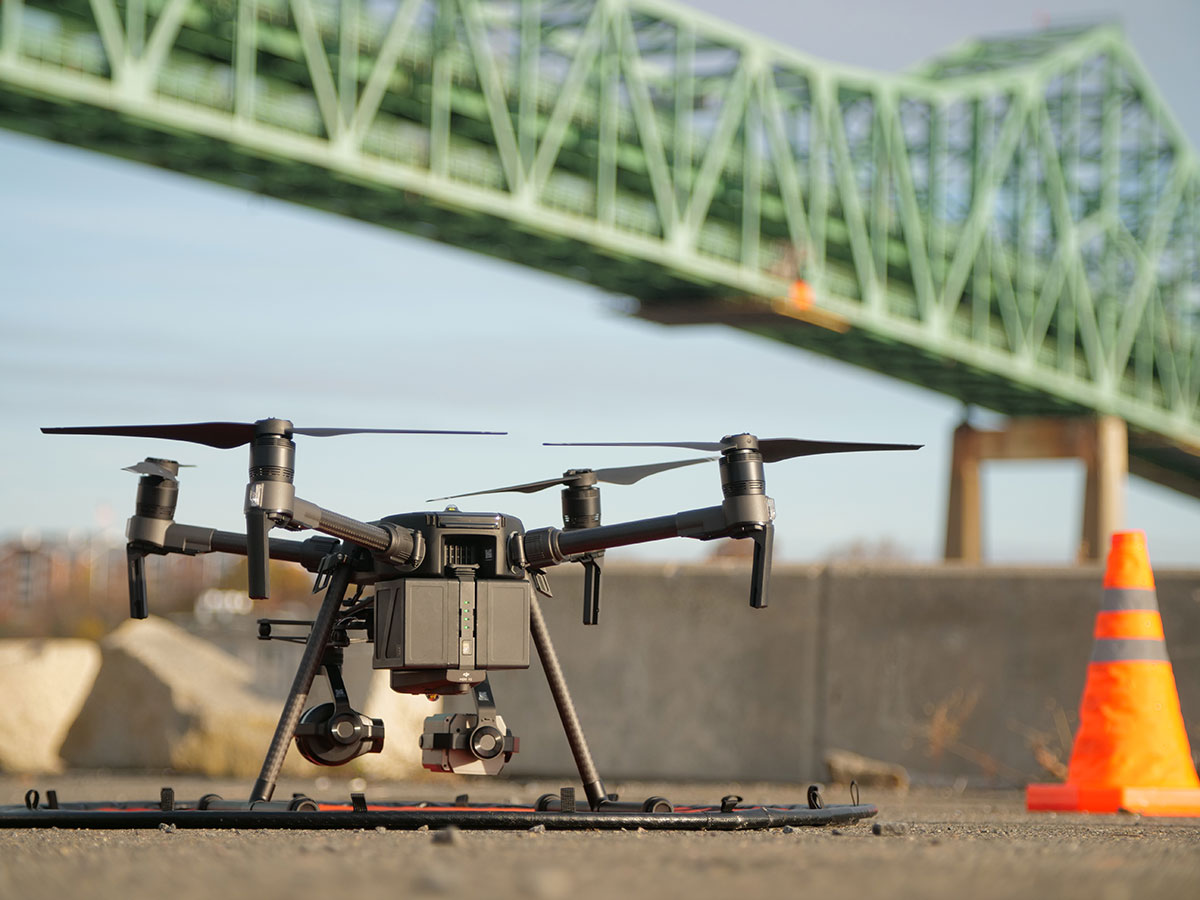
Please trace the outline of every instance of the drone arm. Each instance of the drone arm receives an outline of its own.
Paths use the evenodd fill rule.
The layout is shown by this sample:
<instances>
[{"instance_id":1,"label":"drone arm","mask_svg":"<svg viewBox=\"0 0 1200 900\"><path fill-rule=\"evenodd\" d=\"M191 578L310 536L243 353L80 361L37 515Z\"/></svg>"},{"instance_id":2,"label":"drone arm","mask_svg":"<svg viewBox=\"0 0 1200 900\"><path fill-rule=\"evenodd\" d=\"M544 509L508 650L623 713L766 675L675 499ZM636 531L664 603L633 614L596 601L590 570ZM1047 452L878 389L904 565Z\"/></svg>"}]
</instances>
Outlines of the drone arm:
<instances>
[{"instance_id":1,"label":"drone arm","mask_svg":"<svg viewBox=\"0 0 1200 900\"><path fill-rule=\"evenodd\" d=\"M623 546L645 543L676 537L690 537L707 540L730 535L723 507L709 507L665 516L576 530L562 530L552 527L530 531L525 534L524 548L527 561L535 568L559 564L571 556Z\"/></svg>"},{"instance_id":2,"label":"drone arm","mask_svg":"<svg viewBox=\"0 0 1200 900\"><path fill-rule=\"evenodd\" d=\"M566 531L553 527L549 527L526 532L524 536L524 551L527 562L533 569L560 564L570 556L616 547L649 542L679 536L675 515L648 519L584 529Z\"/></svg>"},{"instance_id":3,"label":"drone arm","mask_svg":"<svg viewBox=\"0 0 1200 900\"><path fill-rule=\"evenodd\" d=\"M418 533L391 523L376 524L362 522L321 507L299 498L295 498L292 515L284 527L300 529L310 528L355 544L370 550L386 562L398 565L404 565L423 555L423 545Z\"/></svg>"},{"instance_id":4,"label":"drone arm","mask_svg":"<svg viewBox=\"0 0 1200 900\"><path fill-rule=\"evenodd\" d=\"M667 516L591 528L565 531L555 528L544 528L527 532L524 537L524 551L527 564L533 568L542 568L558 564L573 556L620 546L650 542L678 536L706 540L728 537L753 539L755 545L750 600L751 607L762 608L767 605L767 591L771 566L774 527L770 507L764 495L758 495L762 501L731 497L721 506L686 511Z\"/></svg>"},{"instance_id":5,"label":"drone arm","mask_svg":"<svg viewBox=\"0 0 1200 900\"><path fill-rule=\"evenodd\" d=\"M246 556L248 552L247 534L176 523L170 523L157 540L148 540L143 536L133 537L137 530L132 530L128 546L130 554L136 553L140 555L178 553L190 556L215 552ZM335 547L338 541L327 537L313 537L303 541L269 538L269 557L274 560L298 563L310 571L316 572L322 559Z\"/></svg>"},{"instance_id":6,"label":"drone arm","mask_svg":"<svg viewBox=\"0 0 1200 900\"><path fill-rule=\"evenodd\" d=\"M313 537L302 541L271 538L269 542L269 555L271 559L301 564L307 571L317 573L323 560L338 544L337 540L325 537ZM247 535L233 532L215 531L212 535L211 547L212 551L241 555L247 555Z\"/></svg>"},{"instance_id":7,"label":"drone arm","mask_svg":"<svg viewBox=\"0 0 1200 900\"><path fill-rule=\"evenodd\" d=\"M405 564L422 550L419 538L414 532L394 525L380 525L365 523L326 509L296 496L290 482L252 481L248 487L245 508L247 530L245 547L248 563L249 597L262 600L269 596L269 531L273 524L292 530L313 529L368 549L387 562L397 565Z\"/></svg>"},{"instance_id":8,"label":"drone arm","mask_svg":"<svg viewBox=\"0 0 1200 900\"><path fill-rule=\"evenodd\" d=\"M297 514L287 522L293 527L311 528L370 549L391 562L406 563L419 549L419 540L411 531L392 525L382 526L359 522L297 498L295 504ZM127 534L130 542L151 553L180 553L191 555L212 552L222 552L248 556L255 536L135 516L130 519ZM298 541L270 538L267 543L267 556L271 559L302 563L311 570L329 550L330 544L325 538Z\"/></svg>"},{"instance_id":9,"label":"drone arm","mask_svg":"<svg viewBox=\"0 0 1200 900\"><path fill-rule=\"evenodd\" d=\"M671 515L580 530L558 531L554 544L564 557L616 547L650 542L675 537L687 537L702 540L708 540L732 536L740 536L740 532L759 523L731 517L727 501L726 505L685 511ZM738 513L745 514L740 510L733 510Z\"/></svg>"},{"instance_id":10,"label":"drone arm","mask_svg":"<svg viewBox=\"0 0 1200 900\"><path fill-rule=\"evenodd\" d=\"M386 551L391 543L390 533L385 528L355 520L296 497L294 510L290 521L284 526L291 528L311 528L354 543L376 552Z\"/></svg>"},{"instance_id":11,"label":"drone arm","mask_svg":"<svg viewBox=\"0 0 1200 900\"><path fill-rule=\"evenodd\" d=\"M731 524L729 520L728 511L725 506L684 511L676 514L679 536L703 540L710 540L729 536L736 522Z\"/></svg>"}]
</instances>

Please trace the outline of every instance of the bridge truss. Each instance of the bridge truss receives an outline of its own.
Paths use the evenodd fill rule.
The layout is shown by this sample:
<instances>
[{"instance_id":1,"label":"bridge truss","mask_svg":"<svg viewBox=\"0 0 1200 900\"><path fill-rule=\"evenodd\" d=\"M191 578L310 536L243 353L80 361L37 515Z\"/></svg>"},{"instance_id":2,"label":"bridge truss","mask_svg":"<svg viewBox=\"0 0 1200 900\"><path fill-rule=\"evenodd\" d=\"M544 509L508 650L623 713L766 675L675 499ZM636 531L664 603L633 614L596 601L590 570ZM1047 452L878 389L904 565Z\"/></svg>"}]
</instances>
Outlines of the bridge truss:
<instances>
[{"instance_id":1,"label":"bridge truss","mask_svg":"<svg viewBox=\"0 0 1200 900\"><path fill-rule=\"evenodd\" d=\"M566 275L637 299L645 318L669 323L719 321L877 370L1010 415L1115 415L1127 421L1132 469L1200 497L1200 163L1117 28L1106 24L968 43L908 74L887 76L823 62L663 0L4 0L0 5L0 125L336 212Z\"/></svg>"}]
</instances>

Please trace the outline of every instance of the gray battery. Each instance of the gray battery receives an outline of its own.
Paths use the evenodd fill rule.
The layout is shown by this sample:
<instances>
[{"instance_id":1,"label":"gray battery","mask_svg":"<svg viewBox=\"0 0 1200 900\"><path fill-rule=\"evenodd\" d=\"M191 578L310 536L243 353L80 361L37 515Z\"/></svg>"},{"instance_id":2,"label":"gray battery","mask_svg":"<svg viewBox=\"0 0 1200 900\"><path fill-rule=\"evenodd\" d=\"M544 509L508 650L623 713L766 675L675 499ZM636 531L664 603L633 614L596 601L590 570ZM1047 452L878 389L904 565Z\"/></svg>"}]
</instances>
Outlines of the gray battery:
<instances>
[{"instance_id":1,"label":"gray battery","mask_svg":"<svg viewBox=\"0 0 1200 900\"><path fill-rule=\"evenodd\" d=\"M529 621L532 586L528 581L515 579L495 580L403 578L379 583L376 587L374 669L453 669L462 671L529 668Z\"/></svg>"}]
</instances>

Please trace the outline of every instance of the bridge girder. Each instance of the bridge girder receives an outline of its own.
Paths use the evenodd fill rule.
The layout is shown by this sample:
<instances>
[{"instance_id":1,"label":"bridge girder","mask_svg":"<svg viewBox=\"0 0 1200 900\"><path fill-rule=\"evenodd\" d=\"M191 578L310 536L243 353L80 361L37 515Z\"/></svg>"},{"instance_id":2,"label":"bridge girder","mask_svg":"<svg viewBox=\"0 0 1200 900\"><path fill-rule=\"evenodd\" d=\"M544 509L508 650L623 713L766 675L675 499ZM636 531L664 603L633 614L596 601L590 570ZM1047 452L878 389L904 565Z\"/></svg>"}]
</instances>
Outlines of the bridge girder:
<instances>
[{"instance_id":1,"label":"bridge girder","mask_svg":"<svg viewBox=\"0 0 1200 900\"><path fill-rule=\"evenodd\" d=\"M7 0L0 7L0 124L363 219L556 272L637 298L643 316L661 321L720 321L881 371L1005 413L1118 415L1130 424L1130 454L1152 470L1200 482L1200 171L1197 158L1118 29L1110 24L968 43L906 75L888 76L819 61L675 4L649 0Z\"/></svg>"}]
</instances>

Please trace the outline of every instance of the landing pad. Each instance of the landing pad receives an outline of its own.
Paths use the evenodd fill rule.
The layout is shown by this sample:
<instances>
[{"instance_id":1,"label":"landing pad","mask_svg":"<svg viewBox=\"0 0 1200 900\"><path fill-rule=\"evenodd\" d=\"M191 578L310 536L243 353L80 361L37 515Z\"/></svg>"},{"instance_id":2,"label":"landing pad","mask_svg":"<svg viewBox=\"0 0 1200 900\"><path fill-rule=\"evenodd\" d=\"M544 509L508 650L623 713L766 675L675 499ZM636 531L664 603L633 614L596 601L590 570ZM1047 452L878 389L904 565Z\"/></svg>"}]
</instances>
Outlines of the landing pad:
<instances>
[{"instance_id":1,"label":"landing pad","mask_svg":"<svg viewBox=\"0 0 1200 900\"><path fill-rule=\"evenodd\" d=\"M628 808L566 811L541 809L529 806L458 802L450 804L421 801L367 802L359 794L346 803L316 801L306 797L252 804L227 801L211 796L190 803L176 802L166 791L160 801L111 803L99 802L60 802L52 791L45 799L30 791L23 806L0 806L0 828L155 829L162 827L184 829L285 829L308 830L364 829L414 830L454 827L472 830L528 830L541 826L548 830L627 830L730 831L847 824L876 815L876 807L869 804L836 805L814 808L810 805L739 804L726 801L719 805L677 806L670 811L648 812Z\"/></svg>"}]
</instances>

